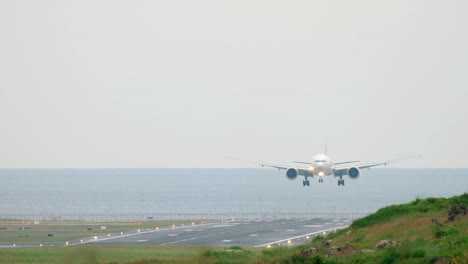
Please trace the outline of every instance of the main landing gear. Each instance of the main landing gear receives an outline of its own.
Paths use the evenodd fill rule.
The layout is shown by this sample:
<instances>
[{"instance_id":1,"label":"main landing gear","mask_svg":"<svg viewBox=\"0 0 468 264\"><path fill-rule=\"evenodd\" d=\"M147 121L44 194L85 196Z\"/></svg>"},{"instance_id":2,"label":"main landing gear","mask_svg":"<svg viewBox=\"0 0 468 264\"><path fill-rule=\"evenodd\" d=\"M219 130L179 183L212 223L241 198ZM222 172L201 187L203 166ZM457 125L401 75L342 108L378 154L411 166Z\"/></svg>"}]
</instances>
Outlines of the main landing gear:
<instances>
[{"instance_id":1,"label":"main landing gear","mask_svg":"<svg viewBox=\"0 0 468 264\"><path fill-rule=\"evenodd\" d=\"M304 180L303 181L303 186L305 187L306 186L310 186L310 181L306 179Z\"/></svg>"},{"instance_id":2,"label":"main landing gear","mask_svg":"<svg viewBox=\"0 0 468 264\"><path fill-rule=\"evenodd\" d=\"M344 183L344 180L343 179L339 179L338 182L338 186L342 185L342 186L346 185Z\"/></svg>"}]
</instances>

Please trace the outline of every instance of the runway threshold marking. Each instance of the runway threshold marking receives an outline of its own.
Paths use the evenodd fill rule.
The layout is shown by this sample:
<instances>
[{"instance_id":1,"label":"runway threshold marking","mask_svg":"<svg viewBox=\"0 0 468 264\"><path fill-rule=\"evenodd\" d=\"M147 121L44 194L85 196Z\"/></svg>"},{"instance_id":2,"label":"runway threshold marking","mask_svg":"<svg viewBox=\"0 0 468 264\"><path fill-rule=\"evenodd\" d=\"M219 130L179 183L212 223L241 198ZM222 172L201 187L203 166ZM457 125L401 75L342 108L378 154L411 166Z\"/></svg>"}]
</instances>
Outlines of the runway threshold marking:
<instances>
[{"instance_id":1,"label":"runway threshold marking","mask_svg":"<svg viewBox=\"0 0 468 264\"><path fill-rule=\"evenodd\" d=\"M293 240L295 239L304 237L317 234L334 230L342 229L347 227L349 226L340 226L342 227L337 227L329 229L323 230L318 231L302 235L288 238L272 242L259 245L253 247L264 247L270 245L276 244L289 241L289 240Z\"/></svg>"}]
</instances>

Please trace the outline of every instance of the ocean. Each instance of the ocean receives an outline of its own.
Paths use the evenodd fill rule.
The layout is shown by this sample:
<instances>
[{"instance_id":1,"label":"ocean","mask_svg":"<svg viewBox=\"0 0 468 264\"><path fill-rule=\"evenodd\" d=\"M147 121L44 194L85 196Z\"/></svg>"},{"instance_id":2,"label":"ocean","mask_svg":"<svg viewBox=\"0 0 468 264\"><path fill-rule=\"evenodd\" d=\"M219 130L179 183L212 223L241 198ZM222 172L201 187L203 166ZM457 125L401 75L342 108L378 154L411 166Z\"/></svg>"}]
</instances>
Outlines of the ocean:
<instances>
[{"instance_id":1,"label":"ocean","mask_svg":"<svg viewBox=\"0 0 468 264\"><path fill-rule=\"evenodd\" d=\"M102 219L130 219L146 217L167 217L224 215L228 217L292 215L349 214L367 214L387 205L409 202L417 198L434 197L448 197L468 192L468 169L400 169L378 168L362 171L362 175L356 180L345 178L345 186L337 186L337 180L332 177L324 177L324 183L318 183L317 178L311 179L311 187L303 187L301 177L294 181L286 179L285 172L272 169L263 168L259 169L0 169L0 218L69 219L73 218L97 220Z\"/></svg>"}]
</instances>

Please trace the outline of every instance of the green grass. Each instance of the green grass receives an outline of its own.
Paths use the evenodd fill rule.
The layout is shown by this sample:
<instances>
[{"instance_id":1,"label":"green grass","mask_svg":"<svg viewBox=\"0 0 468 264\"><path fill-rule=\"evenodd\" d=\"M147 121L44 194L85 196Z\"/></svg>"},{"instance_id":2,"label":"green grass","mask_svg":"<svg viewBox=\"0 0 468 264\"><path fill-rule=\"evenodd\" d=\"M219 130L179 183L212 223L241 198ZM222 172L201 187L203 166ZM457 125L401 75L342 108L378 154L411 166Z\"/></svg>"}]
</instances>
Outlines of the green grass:
<instances>
[{"instance_id":1,"label":"green grass","mask_svg":"<svg viewBox=\"0 0 468 264\"><path fill-rule=\"evenodd\" d=\"M206 248L198 247L190 247L134 246L81 246L79 247L62 247L28 248L0 249L0 263L8 263L12 264L27 263L32 263L37 264L41 263L58 264L70 264L87 263L85 264L110 263L203 263L204 259L202 255Z\"/></svg>"},{"instance_id":2,"label":"green grass","mask_svg":"<svg viewBox=\"0 0 468 264\"><path fill-rule=\"evenodd\" d=\"M377 212L366 217L357 220L352 223L351 228L355 229L367 227L373 225L385 223L396 218L411 215L421 215L436 212L443 210L448 210L454 205L461 203L468 205L468 193L463 194L463 195L450 198L437 198L417 199L412 202L405 204L388 206L378 210Z\"/></svg>"},{"instance_id":3,"label":"green grass","mask_svg":"<svg viewBox=\"0 0 468 264\"><path fill-rule=\"evenodd\" d=\"M242 248L238 246L233 246L227 249L215 249L207 250L203 253L203 257L207 260L211 260L215 263L238 264L246 263L252 259L255 255L253 252Z\"/></svg>"},{"instance_id":4,"label":"green grass","mask_svg":"<svg viewBox=\"0 0 468 264\"><path fill-rule=\"evenodd\" d=\"M61 242L88 237L104 235L111 233L116 233L134 231L139 229L144 230L149 229L171 227L172 225L179 226L183 225L200 224L202 220L172 220L152 221L130 222L114 222L90 223L79 221L53 221L41 222L37 225L32 221L26 222L15 220L0 220L0 226L8 229L0 229L0 243L14 243L18 244L23 243L42 243ZM100 230L101 226L106 226L107 230ZM49 237L48 234L53 234L53 237ZM88 230L89 227L93 230Z\"/></svg>"}]
</instances>

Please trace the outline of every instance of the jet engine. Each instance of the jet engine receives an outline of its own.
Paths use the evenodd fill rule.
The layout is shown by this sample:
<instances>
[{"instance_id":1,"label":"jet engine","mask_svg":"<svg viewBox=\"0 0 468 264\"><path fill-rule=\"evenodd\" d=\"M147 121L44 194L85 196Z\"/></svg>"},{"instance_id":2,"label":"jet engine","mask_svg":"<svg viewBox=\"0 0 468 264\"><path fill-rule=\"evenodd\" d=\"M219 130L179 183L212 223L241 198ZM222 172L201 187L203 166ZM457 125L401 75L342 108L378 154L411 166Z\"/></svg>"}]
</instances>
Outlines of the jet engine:
<instances>
[{"instance_id":1,"label":"jet engine","mask_svg":"<svg viewBox=\"0 0 468 264\"><path fill-rule=\"evenodd\" d=\"M294 168L288 168L286 171L286 177L290 180L295 180L297 178L298 174L298 170Z\"/></svg>"},{"instance_id":2,"label":"jet engine","mask_svg":"<svg viewBox=\"0 0 468 264\"><path fill-rule=\"evenodd\" d=\"M347 175L352 179L356 179L360 176L360 172L359 168L355 167L350 167L347 171Z\"/></svg>"}]
</instances>

